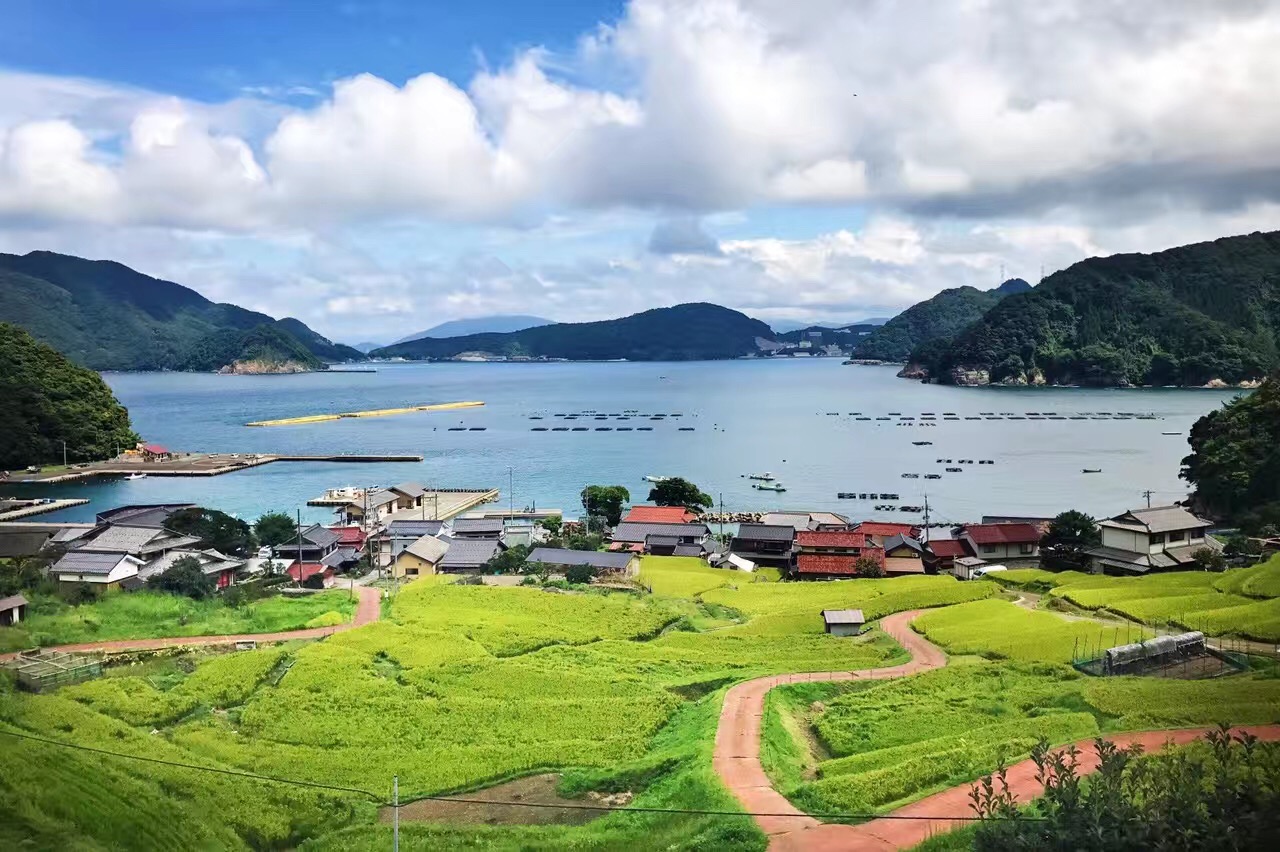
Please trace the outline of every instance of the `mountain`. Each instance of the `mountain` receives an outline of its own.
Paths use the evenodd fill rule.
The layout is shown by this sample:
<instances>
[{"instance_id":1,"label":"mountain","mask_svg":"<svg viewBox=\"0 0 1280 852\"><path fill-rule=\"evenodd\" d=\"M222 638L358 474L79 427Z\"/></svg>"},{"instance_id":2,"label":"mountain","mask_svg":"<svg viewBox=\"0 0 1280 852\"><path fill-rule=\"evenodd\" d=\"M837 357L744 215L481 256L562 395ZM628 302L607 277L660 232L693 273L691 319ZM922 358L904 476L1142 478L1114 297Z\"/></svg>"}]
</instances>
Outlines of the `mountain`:
<instances>
[{"instance_id":1,"label":"mountain","mask_svg":"<svg viewBox=\"0 0 1280 852\"><path fill-rule=\"evenodd\" d=\"M226 329L205 336L189 349L184 359L177 365L177 369L193 371L216 371L232 373L291 373L324 370L328 365L315 355L299 340L287 332L279 324L265 323L246 331Z\"/></svg>"},{"instance_id":2,"label":"mountain","mask_svg":"<svg viewBox=\"0 0 1280 852\"><path fill-rule=\"evenodd\" d=\"M566 323L541 326L510 333L490 333L443 339L425 338L377 349L369 354L374 357L400 357L414 359L446 359L466 352L489 353L496 355L577 360L610 360L621 359L642 361L722 359L757 353L756 338L773 339L773 333L764 323L723 307L702 302L651 310L618 319L584 323Z\"/></svg>"},{"instance_id":3,"label":"mountain","mask_svg":"<svg viewBox=\"0 0 1280 852\"><path fill-rule=\"evenodd\" d=\"M0 468L7 469L62 460L64 440L69 461L86 461L111 457L118 448L133 448L139 437L132 431L127 410L118 402L97 372L73 364L68 358L15 325L0 322L0 396L5 402L0 408Z\"/></svg>"},{"instance_id":4,"label":"mountain","mask_svg":"<svg viewBox=\"0 0 1280 852\"><path fill-rule=\"evenodd\" d=\"M877 330L879 326L871 324L854 324L836 327L811 326L786 332L777 333L776 337L780 342L797 343L807 339L816 346L835 345L847 350L852 348L867 335Z\"/></svg>"},{"instance_id":5,"label":"mountain","mask_svg":"<svg viewBox=\"0 0 1280 852\"><path fill-rule=\"evenodd\" d=\"M366 354L372 350L384 346L385 344L373 342L362 342L354 344L351 348Z\"/></svg>"},{"instance_id":6,"label":"mountain","mask_svg":"<svg viewBox=\"0 0 1280 852\"><path fill-rule=\"evenodd\" d=\"M534 327L552 325L554 321L534 316L524 315L494 315L481 317L448 321L423 331L404 337L394 343L398 344L424 338L447 338L468 336L489 333L511 333Z\"/></svg>"},{"instance_id":7,"label":"mountain","mask_svg":"<svg viewBox=\"0 0 1280 852\"><path fill-rule=\"evenodd\" d=\"M1018 277L1006 281L993 290L983 291L967 286L944 290L933 297L904 311L864 338L854 350L854 358L899 362L906 361L917 347L943 340L948 340L982 317L984 313L1006 296L1031 289L1031 285Z\"/></svg>"},{"instance_id":8,"label":"mountain","mask_svg":"<svg viewBox=\"0 0 1280 852\"><path fill-rule=\"evenodd\" d=\"M1264 382L1254 393L1240 397L1200 418L1190 429L1189 441L1192 451L1183 461L1182 476L1196 487L1193 502L1201 511L1239 525L1251 534L1261 534L1267 526L1280 526L1280 373Z\"/></svg>"},{"instance_id":9,"label":"mountain","mask_svg":"<svg viewBox=\"0 0 1280 852\"><path fill-rule=\"evenodd\" d=\"M99 370L135 370L182 369L205 337L227 331L246 332L264 324L277 326L281 332L299 340L317 358L333 360L363 359L358 351L331 342L295 319L280 320L235 305L213 303L188 287L142 274L121 264L39 251L23 255L0 254L0 320L17 324L78 363Z\"/></svg>"},{"instance_id":10,"label":"mountain","mask_svg":"<svg viewBox=\"0 0 1280 852\"><path fill-rule=\"evenodd\" d=\"M852 323L846 320L819 320L811 321L779 320L768 323L776 334L780 335L803 330L815 328L837 329L842 328L850 328L856 326L874 326L883 325L889 318L869 318Z\"/></svg>"},{"instance_id":11,"label":"mountain","mask_svg":"<svg viewBox=\"0 0 1280 852\"><path fill-rule=\"evenodd\" d=\"M1255 383L1280 365L1280 231L1225 238L1149 254L1129 254L1087 259L1048 277L1034 290L1004 299L951 344L927 355L930 376L960 383L1127 385L1190 385Z\"/></svg>"}]
</instances>

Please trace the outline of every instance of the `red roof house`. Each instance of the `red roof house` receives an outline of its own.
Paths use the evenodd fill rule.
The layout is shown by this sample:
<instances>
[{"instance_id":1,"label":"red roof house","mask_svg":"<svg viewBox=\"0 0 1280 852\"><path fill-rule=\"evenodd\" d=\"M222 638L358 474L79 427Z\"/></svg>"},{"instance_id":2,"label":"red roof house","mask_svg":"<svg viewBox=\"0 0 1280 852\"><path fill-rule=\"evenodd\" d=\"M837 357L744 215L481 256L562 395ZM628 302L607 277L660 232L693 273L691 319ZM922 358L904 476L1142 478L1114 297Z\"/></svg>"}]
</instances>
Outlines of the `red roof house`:
<instances>
[{"instance_id":1,"label":"red roof house","mask_svg":"<svg viewBox=\"0 0 1280 852\"><path fill-rule=\"evenodd\" d=\"M869 547L860 556L833 554L800 553L796 559L796 575L802 578L829 577L842 577L851 578L857 576L856 563L863 556L874 558L882 567L884 563L884 551L877 547Z\"/></svg>"},{"instance_id":2,"label":"red roof house","mask_svg":"<svg viewBox=\"0 0 1280 852\"><path fill-rule=\"evenodd\" d=\"M684 507L678 506L659 506L637 505L632 507L622 519L622 522L638 523L687 523L697 520L697 515Z\"/></svg>"},{"instance_id":3,"label":"red roof house","mask_svg":"<svg viewBox=\"0 0 1280 852\"><path fill-rule=\"evenodd\" d=\"M143 457L148 460L158 460L171 458L172 452L162 445L156 444L143 444L142 449Z\"/></svg>"},{"instance_id":4,"label":"red roof house","mask_svg":"<svg viewBox=\"0 0 1280 852\"><path fill-rule=\"evenodd\" d=\"M796 535L795 542L801 549L826 550L833 550L860 549L868 546L867 533L847 530L799 530Z\"/></svg>"},{"instance_id":5,"label":"red roof house","mask_svg":"<svg viewBox=\"0 0 1280 852\"><path fill-rule=\"evenodd\" d=\"M1039 558L1039 542L1041 534L1037 526L1030 523L1000 523L996 524L976 524L960 527L957 537L969 547L974 554L984 559L1034 560Z\"/></svg>"},{"instance_id":6,"label":"red roof house","mask_svg":"<svg viewBox=\"0 0 1280 852\"><path fill-rule=\"evenodd\" d=\"M853 528L853 532L861 533L871 538L875 544L883 546L885 540L899 535L917 538L915 526L911 524L888 522L864 521Z\"/></svg>"},{"instance_id":7,"label":"red roof house","mask_svg":"<svg viewBox=\"0 0 1280 852\"><path fill-rule=\"evenodd\" d=\"M323 575L325 588L332 586L334 579L334 569L319 563L306 563L295 563L287 569L288 575L296 582L302 583L313 576L319 574Z\"/></svg>"},{"instance_id":8,"label":"red roof house","mask_svg":"<svg viewBox=\"0 0 1280 852\"><path fill-rule=\"evenodd\" d=\"M327 528L340 536L337 543L339 547L353 547L358 550L363 549L368 534L358 526L332 526Z\"/></svg>"}]
</instances>

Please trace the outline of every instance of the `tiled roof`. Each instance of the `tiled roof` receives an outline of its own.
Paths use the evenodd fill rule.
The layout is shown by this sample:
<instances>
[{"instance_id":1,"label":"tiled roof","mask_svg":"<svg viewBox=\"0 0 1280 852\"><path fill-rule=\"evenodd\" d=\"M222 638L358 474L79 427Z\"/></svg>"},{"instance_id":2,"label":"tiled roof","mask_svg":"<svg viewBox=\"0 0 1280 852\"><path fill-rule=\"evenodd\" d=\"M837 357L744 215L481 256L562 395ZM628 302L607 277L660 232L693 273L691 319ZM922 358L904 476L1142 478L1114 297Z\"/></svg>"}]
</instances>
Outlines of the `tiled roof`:
<instances>
[{"instance_id":1,"label":"tiled roof","mask_svg":"<svg viewBox=\"0 0 1280 852\"><path fill-rule=\"evenodd\" d=\"M889 552L904 546L916 552L923 553L923 548L917 540L911 537L903 535L896 535L884 540L884 549L887 555Z\"/></svg>"},{"instance_id":2,"label":"tiled roof","mask_svg":"<svg viewBox=\"0 0 1280 852\"><path fill-rule=\"evenodd\" d=\"M1166 506L1147 509L1133 510L1110 520L1114 523L1129 524L1129 517L1144 526L1150 533L1159 533L1178 530L1191 529L1211 526L1210 522L1202 519L1180 506Z\"/></svg>"},{"instance_id":3,"label":"tiled roof","mask_svg":"<svg viewBox=\"0 0 1280 852\"><path fill-rule=\"evenodd\" d=\"M337 544L341 539L341 534L318 524L314 524L300 531L303 541L316 547L325 548ZM285 543L282 547L286 547L292 543L296 549L297 544L296 539L292 542Z\"/></svg>"},{"instance_id":4,"label":"tiled roof","mask_svg":"<svg viewBox=\"0 0 1280 852\"><path fill-rule=\"evenodd\" d=\"M367 537L366 533L359 526L336 526L327 528L331 531L339 535L338 543L341 545L347 545L356 547L357 549L362 548Z\"/></svg>"},{"instance_id":5,"label":"tiled roof","mask_svg":"<svg viewBox=\"0 0 1280 852\"><path fill-rule=\"evenodd\" d=\"M387 530L391 537L400 538L419 538L423 536L433 536L438 535L443 527L444 522L436 520L395 520L388 525Z\"/></svg>"},{"instance_id":6,"label":"tiled roof","mask_svg":"<svg viewBox=\"0 0 1280 852\"><path fill-rule=\"evenodd\" d=\"M12 609L21 606L27 605L28 601L23 595L20 594L7 597L0 598L0 611Z\"/></svg>"},{"instance_id":7,"label":"tiled roof","mask_svg":"<svg viewBox=\"0 0 1280 852\"><path fill-rule=\"evenodd\" d=\"M131 504L112 508L96 514L97 522L127 523L134 526L161 525L139 522L133 519L155 512L160 512L165 517L179 510L197 507L192 503L164 503L160 504Z\"/></svg>"},{"instance_id":8,"label":"tiled roof","mask_svg":"<svg viewBox=\"0 0 1280 852\"><path fill-rule=\"evenodd\" d=\"M898 557L889 557L884 560L882 567L886 575L918 574L923 575L926 571L923 560L918 558Z\"/></svg>"},{"instance_id":9,"label":"tiled roof","mask_svg":"<svg viewBox=\"0 0 1280 852\"><path fill-rule=\"evenodd\" d=\"M734 539L768 541L792 541L796 534L795 527L783 524L759 524L745 523L739 525L738 533L734 537Z\"/></svg>"},{"instance_id":10,"label":"tiled roof","mask_svg":"<svg viewBox=\"0 0 1280 852\"><path fill-rule=\"evenodd\" d=\"M499 549L499 545L496 540L484 539L450 539L447 551L439 563L439 567L444 569L455 568L473 568L481 566L495 555Z\"/></svg>"},{"instance_id":11,"label":"tiled roof","mask_svg":"<svg viewBox=\"0 0 1280 852\"><path fill-rule=\"evenodd\" d=\"M457 518L452 523L452 529L455 534L464 533L472 534L481 533L492 533L501 534L504 529L503 518Z\"/></svg>"},{"instance_id":12,"label":"tiled roof","mask_svg":"<svg viewBox=\"0 0 1280 852\"><path fill-rule=\"evenodd\" d=\"M169 450L162 445L156 444L146 444L144 447L144 451L148 453L157 455L168 454Z\"/></svg>"},{"instance_id":13,"label":"tiled roof","mask_svg":"<svg viewBox=\"0 0 1280 852\"><path fill-rule=\"evenodd\" d=\"M633 542L642 543L651 535L670 535L682 537L703 537L709 533L708 527L701 523L680 524L666 523L641 523L623 522L616 527L611 538L616 542Z\"/></svg>"},{"instance_id":14,"label":"tiled roof","mask_svg":"<svg viewBox=\"0 0 1280 852\"><path fill-rule=\"evenodd\" d=\"M864 534L885 537L896 535L909 535L915 527L909 524L890 522L864 521L855 526L853 530Z\"/></svg>"},{"instance_id":15,"label":"tiled roof","mask_svg":"<svg viewBox=\"0 0 1280 852\"><path fill-rule=\"evenodd\" d=\"M67 573L108 575L122 561L128 558L124 552L104 553L73 551L66 554L51 567L50 572L56 574Z\"/></svg>"},{"instance_id":16,"label":"tiled roof","mask_svg":"<svg viewBox=\"0 0 1280 852\"><path fill-rule=\"evenodd\" d=\"M821 614L826 624L856 624L860 625L866 623L862 610L858 609L846 609L844 610L823 610Z\"/></svg>"},{"instance_id":17,"label":"tiled roof","mask_svg":"<svg viewBox=\"0 0 1280 852\"><path fill-rule=\"evenodd\" d=\"M650 535L646 537L645 543L649 547L674 547L678 545L680 541L679 536L667 535Z\"/></svg>"},{"instance_id":18,"label":"tiled roof","mask_svg":"<svg viewBox=\"0 0 1280 852\"><path fill-rule=\"evenodd\" d=\"M152 527L134 527L119 525L110 525L94 538L83 543L76 550L94 552L138 553L156 538L164 535L162 531Z\"/></svg>"},{"instance_id":19,"label":"tiled roof","mask_svg":"<svg viewBox=\"0 0 1280 852\"><path fill-rule=\"evenodd\" d=\"M381 489L371 492L367 496L367 503L371 511L387 504L395 502L400 499L400 495L386 489ZM363 507L365 503L365 499L353 501L353 505Z\"/></svg>"},{"instance_id":20,"label":"tiled roof","mask_svg":"<svg viewBox=\"0 0 1280 852\"><path fill-rule=\"evenodd\" d=\"M1038 543L1041 537L1038 528L1031 524L1014 523L1010 524L981 524L969 525L962 528L972 541L979 545Z\"/></svg>"},{"instance_id":21,"label":"tiled roof","mask_svg":"<svg viewBox=\"0 0 1280 852\"><path fill-rule=\"evenodd\" d=\"M287 570L288 575L294 580L300 582L304 581L314 575L319 574L326 573L332 570L330 567L319 563L309 562L304 563L296 563L290 566Z\"/></svg>"},{"instance_id":22,"label":"tiled roof","mask_svg":"<svg viewBox=\"0 0 1280 852\"><path fill-rule=\"evenodd\" d=\"M950 539L942 539L940 540L933 540L928 543L928 549L935 556L939 558L950 558L961 557L967 555L967 551L964 545L960 540Z\"/></svg>"},{"instance_id":23,"label":"tiled roof","mask_svg":"<svg viewBox=\"0 0 1280 852\"><path fill-rule=\"evenodd\" d=\"M611 570L624 570L633 558L630 553L624 552L606 553L591 551L579 551L556 548L536 548L526 557L529 564L540 562L549 565L584 565Z\"/></svg>"},{"instance_id":24,"label":"tiled roof","mask_svg":"<svg viewBox=\"0 0 1280 852\"><path fill-rule=\"evenodd\" d=\"M858 548L867 546L866 534L862 533L843 530L833 531L817 531L801 530L796 535L796 543L801 547L825 547Z\"/></svg>"},{"instance_id":25,"label":"tiled roof","mask_svg":"<svg viewBox=\"0 0 1280 852\"><path fill-rule=\"evenodd\" d=\"M855 564L858 558L851 555L807 554L802 553L797 558L797 572L801 574L810 574L856 577Z\"/></svg>"},{"instance_id":26,"label":"tiled roof","mask_svg":"<svg viewBox=\"0 0 1280 852\"><path fill-rule=\"evenodd\" d=\"M638 505L632 507L622 518L622 522L643 523L684 523L694 520L697 516L684 507Z\"/></svg>"},{"instance_id":27,"label":"tiled roof","mask_svg":"<svg viewBox=\"0 0 1280 852\"><path fill-rule=\"evenodd\" d=\"M407 497L414 498L420 497L425 495L425 490L420 484L416 483L406 482L391 487L389 490L396 492Z\"/></svg>"},{"instance_id":28,"label":"tiled roof","mask_svg":"<svg viewBox=\"0 0 1280 852\"><path fill-rule=\"evenodd\" d=\"M405 552L424 560L433 564L438 563L448 550L449 545L440 539L430 535L424 535L405 548Z\"/></svg>"},{"instance_id":29,"label":"tiled roof","mask_svg":"<svg viewBox=\"0 0 1280 852\"><path fill-rule=\"evenodd\" d=\"M701 547L697 545L677 545L673 551L673 556L688 557L700 557L704 554Z\"/></svg>"}]
</instances>

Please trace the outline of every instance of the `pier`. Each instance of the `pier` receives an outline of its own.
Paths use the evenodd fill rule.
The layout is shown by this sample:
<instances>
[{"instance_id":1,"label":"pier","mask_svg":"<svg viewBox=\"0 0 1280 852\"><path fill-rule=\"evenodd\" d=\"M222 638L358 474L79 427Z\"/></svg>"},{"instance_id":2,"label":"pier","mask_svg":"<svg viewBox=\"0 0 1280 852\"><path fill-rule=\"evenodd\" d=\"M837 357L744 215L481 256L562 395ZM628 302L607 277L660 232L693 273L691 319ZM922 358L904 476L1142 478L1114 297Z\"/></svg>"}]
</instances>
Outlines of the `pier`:
<instances>
[{"instance_id":1,"label":"pier","mask_svg":"<svg viewBox=\"0 0 1280 852\"><path fill-rule=\"evenodd\" d=\"M8 508L0 512L0 522L13 521L42 514L53 512L72 507L88 504L90 500L78 498L76 499L21 499L12 501L21 505ZM0 497L0 503L6 503L10 501Z\"/></svg>"},{"instance_id":2,"label":"pier","mask_svg":"<svg viewBox=\"0 0 1280 852\"><path fill-rule=\"evenodd\" d=\"M129 477L141 474L147 477L205 477L221 475L278 462L372 463L393 462L421 462L424 456L413 454L331 454L311 455L214 453L210 454L180 454L168 459L156 461L126 461L114 460L88 463L72 469L61 469L46 473L13 472L6 482L40 484L52 484L70 482L105 476Z\"/></svg>"},{"instance_id":3,"label":"pier","mask_svg":"<svg viewBox=\"0 0 1280 852\"><path fill-rule=\"evenodd\" d=\"M484 406L484 401L461 401L453 402L351 412L322 414L248 422L246 426L261 427L299 425L353 418L379 417L410 413L461 409Z\"/></svg>"}]
</instances>

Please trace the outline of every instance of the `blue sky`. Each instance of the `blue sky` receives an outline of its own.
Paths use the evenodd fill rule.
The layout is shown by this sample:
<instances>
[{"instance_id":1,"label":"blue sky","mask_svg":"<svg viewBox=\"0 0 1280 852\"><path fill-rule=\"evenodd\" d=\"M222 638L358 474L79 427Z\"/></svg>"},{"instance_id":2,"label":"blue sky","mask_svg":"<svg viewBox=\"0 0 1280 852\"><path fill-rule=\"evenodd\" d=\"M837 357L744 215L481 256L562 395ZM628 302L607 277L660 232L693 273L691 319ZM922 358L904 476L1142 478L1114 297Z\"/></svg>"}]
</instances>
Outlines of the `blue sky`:
<instances>
[{"instance_id":1,"label":"blue sky","mask_svg":"<svg viewBox=\"0 0 1280 852\"><path fill-rule=\"evenodd\" d=\"M224 0L95 1L7 0L0 32L0 251L52 250L111 259L272 315L295 315L332 337L389 340L444 320L500 313L533 313L565 320L598 319L686 301L714 301L768 320L852 319L889 314L950 286L994 287L1002 270L1031 280L1096 253L1153 250L1234 233L1280 228L1280 110L1272 88L1280 73L1280 8L1270 4L1187 4L1134 0L1121 7L1081 0L1034 4L1013 0L919 4L880 0L657 0L555 3Z\"/></svg>"}]
</instances>

